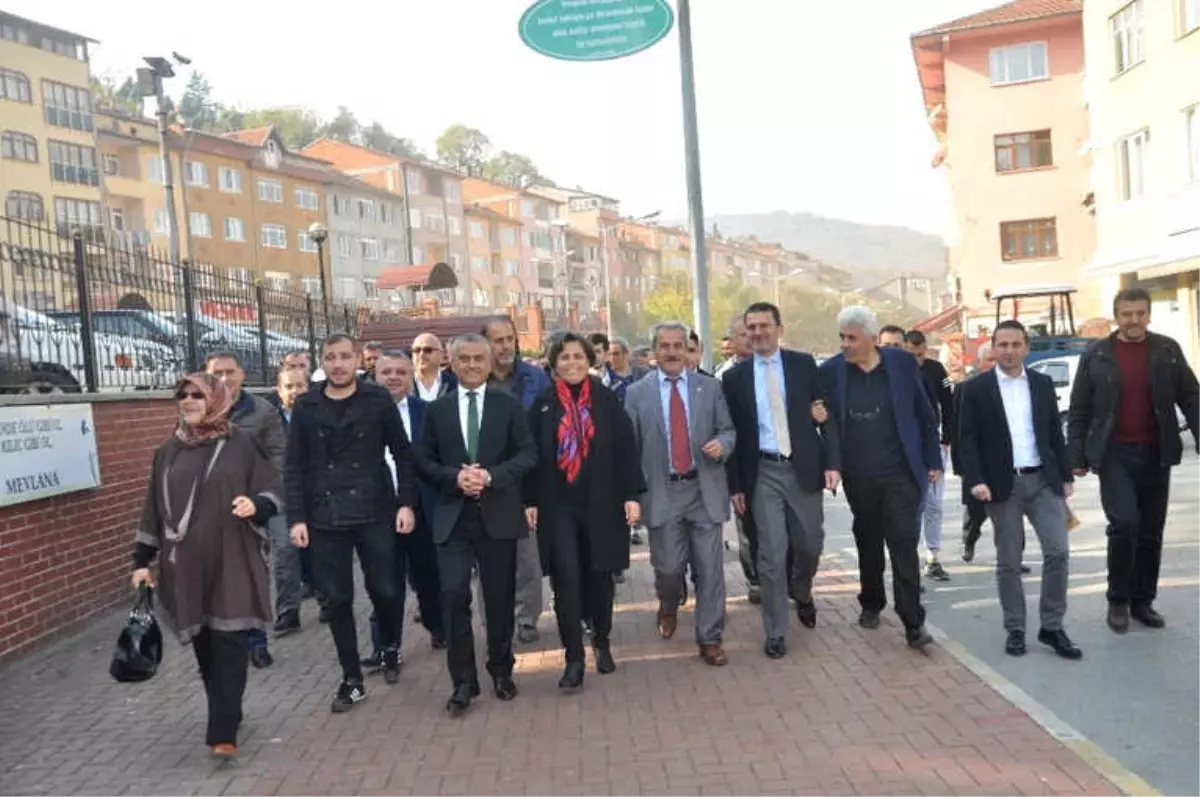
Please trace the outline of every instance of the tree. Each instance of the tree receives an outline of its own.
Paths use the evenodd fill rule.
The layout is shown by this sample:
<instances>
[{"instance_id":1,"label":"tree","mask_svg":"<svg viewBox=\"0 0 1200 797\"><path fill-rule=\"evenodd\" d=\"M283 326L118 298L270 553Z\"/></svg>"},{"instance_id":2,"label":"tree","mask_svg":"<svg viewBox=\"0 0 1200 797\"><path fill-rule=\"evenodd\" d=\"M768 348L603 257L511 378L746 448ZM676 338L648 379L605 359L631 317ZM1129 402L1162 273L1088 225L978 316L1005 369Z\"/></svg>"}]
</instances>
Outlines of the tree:
<instances>
[{"instance_id":1,"label":"tree","mask_svg":"<svg viewBox=\"0 0 1200 797\"><path fill-rule=\"evenodd\" d=\"M643 322L647 327L660 322L675 320L694 326L693 295L690 275L680 271L671 272L643 301ZM735 314L743 311L745 307L760 297L760 291L744 285L738 277L726 277L710 285L709 296L710 327L707 331L697 330L705 346L709 347L727 333L728 324Z\"/></svg>"},{"instance_id":2,"label":"tree","mask_svg":"<svg viewBox=\"0 0 1200 797\"><path fill-rule=\"evenodd\" d=\"M212 101L212 87L199 71L193 70L190 76L178 106L178 115L185 128L197 130L215 130L219 115L219 109Z\"/></svg>"},{"instance_id":3,"label":"tree","mask_svg":"<svg viewBox=\"0 0 1200 797\"><path fill-rule=\"evenodd\" d=\"M320 119L310 110L303 108L268 108L242 111L242 124L238 129L252 128L273 125L285 145L290 149L299 149L310 143L318 137L318 131L321 125Z\"/></svg>"},{"instance_id":4,"label":"tree","mask_svg":"<svg viewBox=\"0 0 1200 797\"><path fill-rule=\"evenodd\" d=\"M91 77L91 90L93 101L98 108L107 108L137 116L143 116L143 100L138 94L136 83L133 77L127 77L119 86L111 76Z\"/></svg>"},{"instance_id":5,"label":"tree","mask_svg":"<svg viewBox=\"0 0 1200 797\"><path fill-rule=\"evenodd\" d=\"M480 176L484 173L485 160L491 147L490 140L479 130L457 123L447 128L436 141L436 150L438 158L444 163L460 170L471 176Z\"/></svg>"},{"instance_id":6,"label":"tree","mask_svg":"<svg viewBox=\"0 0 1200 797\"><path fill-rule=\"evenodd\" d=\"M361 142L363 146L376 150L402 156L414 157L419 154L416 146L410 139L395 136L380 123L376 121L361 130Z\"/></svg>"},{"instance_id":7,"label":"tree","mask_svg":"<svg viewBox=\"0 0 1200 797\"><path fill-rule=\"evenodd\" d=\"M483 174L487 179L516 187L522 187L530 182L543 179L536 166L530 158L524 155L503 150L493 155L484 166Z\"/></svg>"},{"instance_id":8,"label":"tree","mask_svg":"<svg viewBox=\"0 0 1200 797\"><path fill-rule=\"evenodd\" d=\"M346 106L339 106L335 117L321 125L317 135L348 143L359 143L361 139L361 126L353 113Z\"/></svg>"}]
</instances>

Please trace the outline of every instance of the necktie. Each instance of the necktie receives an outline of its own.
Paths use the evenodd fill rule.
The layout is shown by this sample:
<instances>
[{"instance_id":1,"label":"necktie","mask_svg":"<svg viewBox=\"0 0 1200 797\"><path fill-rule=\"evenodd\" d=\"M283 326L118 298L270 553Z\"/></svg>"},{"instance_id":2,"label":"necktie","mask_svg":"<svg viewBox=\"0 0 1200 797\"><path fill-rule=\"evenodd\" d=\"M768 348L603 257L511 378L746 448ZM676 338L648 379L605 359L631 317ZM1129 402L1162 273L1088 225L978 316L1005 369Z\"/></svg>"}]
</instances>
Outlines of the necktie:
<instances>
[{"instance_id":1,"label":"necktie","mask_svg":"<svg viewBox=\"0 0 1200 797\"><path fill-rule=\"evenodd\" d=\"M684 474L691 470L692 464L692 459L686 409L679 388L679 378L670 378L671 388L671 395L669 401L669 414L671 461L673 473Z\"/></svg>"},{"instance_id":2,"label":"necktie","mask_svg":"<svg viewBox=\"0 0 1200 797\"><path fill-rule=\"evenodd\" d=\"M772 361L765 361L768 400L771 416L772 427L778 449L778 453L786 457L792 454L789 428L786 409L777 375Z\"/></svg>"},{"instance_id":3,"label":"necktie","mask_svg":"<svg viewBox=\"0 0 1200 797\"><path fill-rule=\"evenodd\" d=\"M467 431L467 448L468 458L471 463L476 463L480 423L476 391L468 391Z\"/></svg>"}]
</instances>

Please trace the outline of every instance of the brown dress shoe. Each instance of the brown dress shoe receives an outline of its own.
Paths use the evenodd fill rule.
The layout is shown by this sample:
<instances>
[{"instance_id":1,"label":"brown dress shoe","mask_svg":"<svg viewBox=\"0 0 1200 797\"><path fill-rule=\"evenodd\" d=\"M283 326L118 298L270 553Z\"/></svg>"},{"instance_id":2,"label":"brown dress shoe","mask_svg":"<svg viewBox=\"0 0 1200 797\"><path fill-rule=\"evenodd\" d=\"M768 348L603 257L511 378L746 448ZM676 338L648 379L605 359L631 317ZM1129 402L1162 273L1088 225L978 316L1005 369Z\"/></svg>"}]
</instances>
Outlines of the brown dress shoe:
<instances>
[{"instance_id":1,"label":"brown dress shoe","mask_svg":"<svg viewBox=\"0 0 1200 797\"><path fill-rule=\"evenodd\" d=\"M725 652L720 644L700 645L700 656L709 666L722 666L726 665L728 660Z\"/></svg>"},{"instance_id":2,"label":"brown dress shoe","mask_svg":"<svg viewBox=\"0 0 1200 797\"><path fill-rule=\"evenodd\" d=\"M677 616L673 614L664 614L660 613L658 617L658 630L661 638L665 640L672 638L676 631L677 627Z\"/></svg>"}]
</instances>

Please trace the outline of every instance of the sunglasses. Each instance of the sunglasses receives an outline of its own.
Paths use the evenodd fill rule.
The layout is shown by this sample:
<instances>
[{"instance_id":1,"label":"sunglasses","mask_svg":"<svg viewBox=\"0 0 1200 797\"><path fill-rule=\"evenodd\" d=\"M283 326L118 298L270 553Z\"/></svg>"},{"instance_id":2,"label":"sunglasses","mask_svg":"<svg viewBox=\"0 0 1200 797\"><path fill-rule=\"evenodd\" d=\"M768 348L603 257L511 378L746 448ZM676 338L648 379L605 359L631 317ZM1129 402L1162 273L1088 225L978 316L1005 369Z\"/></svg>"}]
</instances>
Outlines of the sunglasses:
<instances>
[{"instance_id":1,"label":"sunglasses","mask_svg":"<svg viewBox=\"0 0 1200 797\"><path fill-rule=\"evenodd\" d=\"M416 354L430 354L441 351L439 348L433 347L415 347L411 350Z\"/></svg>"},{"instance_id":2,"label":"sunglasses","mask_svg":"<svg viewBox=\"0 0 1200 797\"><path fill-rule=\"evenodd\" d=\"M201 401L205 400L204 394L198 391L188 391L182 390L175 393L175 398L177 401L181 401L185 399L191 399Z\"/></svg>"}]
</instances>

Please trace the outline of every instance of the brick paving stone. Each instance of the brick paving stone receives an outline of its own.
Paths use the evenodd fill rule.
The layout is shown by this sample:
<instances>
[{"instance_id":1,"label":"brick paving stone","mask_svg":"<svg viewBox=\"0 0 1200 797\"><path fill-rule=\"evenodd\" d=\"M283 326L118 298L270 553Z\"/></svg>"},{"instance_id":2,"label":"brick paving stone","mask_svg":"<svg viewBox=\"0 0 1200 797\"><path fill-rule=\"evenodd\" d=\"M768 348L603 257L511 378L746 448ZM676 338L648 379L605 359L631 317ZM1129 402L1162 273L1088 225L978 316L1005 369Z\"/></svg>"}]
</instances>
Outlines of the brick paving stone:
<instances>
[{"instance_id":1,"label":"brick paving stone","mask_svg":"<svg viewBox=\"0 0 1200 797\"><path fill-rule=\"evenodd\" d=\"M613 642L620 670L606 677L589 670L583 691L563 696L555 686L562 665L552 616L542 617L542 642L517 648L518 700L501 704L487 690L467 716L451 720L442 709L449 690L443 655L432 651L422 628L407 627L401 684L390 688L374 677L367 681L369 699L348 715L332 716L327 708L339 676L328 631L315 622L315 605L305 604L303 632L272 643L275 666L251 672L238 762L212 763L203 744L204 702L191 653L169 640L162 672L144 685L117 685L106 675L110 650L125 612L112 612L78 635L0 668L0 793L9 794L702 794L1116 794L1114 787L940 648L925 655L906 649L897 620L888 616L876 632L858 628L855 575L832 565L818 574L816 631L791 626L788 658L772 662L761 653L761 619L745 600L742 578L731 554L727 562L729 597L726 640L730 666L710 669L695 655L691 606L681 612L678 636L664 643L655 633L653 588L646 547L636 548L628 580L618 588ZM359 600L360 642L365 647L366 600Z\"/></svg>"}]
</instances>

